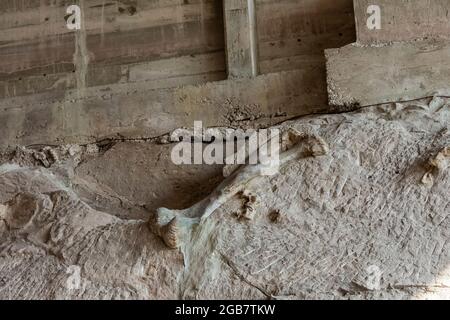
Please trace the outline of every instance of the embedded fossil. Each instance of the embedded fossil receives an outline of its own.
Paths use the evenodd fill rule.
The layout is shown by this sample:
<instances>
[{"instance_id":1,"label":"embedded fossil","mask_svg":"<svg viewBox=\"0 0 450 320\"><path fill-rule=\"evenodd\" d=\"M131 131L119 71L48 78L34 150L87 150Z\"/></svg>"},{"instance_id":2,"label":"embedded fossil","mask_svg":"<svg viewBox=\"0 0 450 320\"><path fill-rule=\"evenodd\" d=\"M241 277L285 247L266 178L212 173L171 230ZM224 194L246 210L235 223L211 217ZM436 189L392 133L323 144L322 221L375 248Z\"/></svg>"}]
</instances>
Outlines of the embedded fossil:
<instances>
[{"instance_id":1,"label":"embedded fossil","mask_svg":"<svg viewBox=\"0 0 450 320\"><path fill-rule=\"evenodd\" d=\"M153 225L160 226L159 228L152 228L151 230L155 232L158 236L162 238L165 244L170 248L177 248L178 235L179 231L178 218L174 217L170 222L165 225L162 225L162 222L158 220L160 217L160 215L156 215L151 219L155 219L149 223L152 227Z\"/></svg>"},{"instance_id":2,"label":"embedded fossil","mask_svg":"<svg viewBox=\"0 0 450 320\"><path fill-rule=\"evenodd\" d=\"M168 247L174 249L179 247L188 236L192 226L196 224L200 224L212 214L220 207L238 193L243 193L249 183L258 178L271 171L276 171L289 162L298 159L306 157L325 155L328 151L328 145L322 138L317 135L299 132L294 129L290 129L282 134L281 143L277 145L281 150L278 163L274 163L237 166L234 171L229 170L229 175L213 192L210 196L188 208L183 210L172 210L165 208L159 208L156 213L149 221L149 226L150 230L160 237ZM280 139L280 136L271 138ZM266 143L270 143L270 138Z\"/></svg>"},{"instance_id":3,"label":"embedded fossil","mask_svg":"<svg viewBox=\"0 0 450 320\"><path fill-rule=\"evenodd\" d=\"M425 174L422 178L421 183L424 185L428 187L431 187L434 183L434 177L431 171L426 173Z\"/></svg>"},{"instance_id":4,"label":"embedded fossil","mask_svg":"<svg viewBox=\"0 0 450 320\"><path fill-rule=\"evenodd\" d=\"M244 201L243 205L240 212L237 213L238 218L242 218L248 220L252 220L255 214L258 203L256 195L255 195L250 192L246 190L243 191L239 193L242 198Z\"/></svg>"},{"instance_id":5,"label":"embedded fossil","mask_svg":"<svg viewBox=\"0 0 450 320\"><path fill-rule=\"evenodd\" d=\"M49 147L44 147L41 152L37 151L33 151L33 158L41 163L44 167L48 168L53 164L59 161L59 159L58 155L55 150Z\"/></svg>"},{"instance_id":6,"label":"embedded fossil","mask_svg":"<svg viewBox=\"0 0 450 320\"><path fill-rule=\"evenodd\" d=\"M434 184L434 172L437 171L437 172L446 170L448 168L450 160L450 147L446 147L441 150L441 151L437 153L437 155L429 159L428 163L431 167L431 169L424 174L426 175L423 176L421 181L425 186L430 187Z\"/></svg>"},{"instance_id":7,"label":"embedded fossil","mask_svg":"<svg viewBox=\"0 0 450 320\"><path fill-rule=\"evenodd\" d=\"M430 162L430 165L439 170L444 170L448 168L450 160L450 147L445 147L434 157L430 159L429 164Z\"/></svg>"}]
</instances>

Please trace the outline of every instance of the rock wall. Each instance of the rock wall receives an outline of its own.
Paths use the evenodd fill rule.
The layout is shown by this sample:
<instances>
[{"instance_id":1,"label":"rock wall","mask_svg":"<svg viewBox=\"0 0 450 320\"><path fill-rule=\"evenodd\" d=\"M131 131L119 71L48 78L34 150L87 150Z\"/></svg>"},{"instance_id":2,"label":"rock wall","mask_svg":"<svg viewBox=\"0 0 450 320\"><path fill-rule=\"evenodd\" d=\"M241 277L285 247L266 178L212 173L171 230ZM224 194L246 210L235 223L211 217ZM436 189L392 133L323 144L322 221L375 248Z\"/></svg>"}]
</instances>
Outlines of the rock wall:
<instances>
[{"instance_id":1,"label":"rock wall","mask_svg":"<svg viewBox=\"0 0 450 320\"><path fill-rule=\"evenodd\" d=\"M337 48L353 42L356 40L353 4L351 0L337 0L333 1L323 0L305 0L301 1L279 0L256 0L258 41L260 72L264 73L288 70L295 68L302 69L312 66L316 67L316 76L324 76L324 59L323 50L329 48Z\"/></svg>"},{"instance_id":2,"label":"rock wall","mask_svg":"<svg viewBox=\"0 0 450 320\"><path fill-rule=\"evenodd\" d=\"M159 170L171 145L159 146L151 142L45 148L21 149L3 155L4 162L0 167L0 272L2 276L0 299L70 298L75 299L176 299L180 298L201 299L406 299L449 298L450 255L449 244L449 133L450 101L437 98L401 104L372 107L359 112L309 117L285 123L280 128L313 133L323 138L330 147L326 155L292 160L279 174L254 180L245 188L257 198L254 215L251 220L239 218L244 199L237 195L225 203L208 218L192 229L180 250L170 250L148 227L158 205L182 208L207 195L220 182L221 172L209 166ZM184 178L194 174L203 187L191 192L193 180ZM159 153L162 159L153 165L144 158ZM172 204L173 190L178 201Z\"/></svg>"},{"instance_id":3,"label":"rock wall","mask_svg":"<svg viewBox=\"0 0 450 320\"><path fill-rule=\"evenodd\" d=\"M355 2L358 43L327 51L328 84L325 79L324 49L356 41L351 0L256 1L258 65L261 76L226 79L225 43L231 39L223 29L222 9L217 1L80 0L86 22L83 29L72 34L59 24L68 1L28 1L6 0L0 6L0 58L0 164L0 299L409 299L450 298L449 202L450 168L450 101L445 95L445 39L441 38L440 10L434 23L427 17L413 13L428 1L408 7L413 1L402 1L413 24L412 29L404 18L385 19L389 28L398 24L399 32L378 32L369 37L360 30L365 1ZM169 156L174 144L168 134L198 121L217 130L233 128L261 128L269 126L294 135L296 152L284 157L284 166L273 176L260 176L258 166L242 166L243 177L220 165L175 165ZM403 43L379 43L411 38L417 23L434 34L432 39ZM241 7L228 6L225 19L246 13ZM327 104L327 92L340 103ZM381 1L383 9L392 9L391 2Z\"/></svg>"}]
</instances>

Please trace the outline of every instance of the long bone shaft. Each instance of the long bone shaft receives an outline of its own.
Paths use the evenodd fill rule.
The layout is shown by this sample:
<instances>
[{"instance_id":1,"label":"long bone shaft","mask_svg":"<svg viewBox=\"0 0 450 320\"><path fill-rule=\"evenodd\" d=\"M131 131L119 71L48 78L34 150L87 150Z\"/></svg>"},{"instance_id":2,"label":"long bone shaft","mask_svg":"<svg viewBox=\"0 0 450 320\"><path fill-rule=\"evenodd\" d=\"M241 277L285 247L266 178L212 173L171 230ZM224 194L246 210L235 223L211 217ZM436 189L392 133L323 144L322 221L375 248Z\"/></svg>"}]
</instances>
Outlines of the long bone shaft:
<instances>
[{"instance_id":1,"label":"long bone shaft","mask_svg":"<svg viewBox=\"0 0 450 320\"><path fill-rule=\"evenodd\" d=\"M271 162L265 164L261 163L254 165L244 165L239 167L229 176L206 198L195 204L189 208L182 210L172 210L164 208L158 209L156 214L149 222L150 229L163 239L166 245L171 248L178 248L183 234L189 230L194 224L201 223L210 216L225 203L238 193L244 190L250 182L264 175L263 173L275 168L279 170L289 162L304 156L319 156L328 153L328 147L322 138L314 135L300 133L291 129L283 136L281 144L277 144L279 149L270 150L273 152L283 151L275 163ZM280 139L277 135L271 139ZM266 141L267 145L271 140L270 139ZM306 142L306 147L302 142Z\"/></svg>"}]
</instances>

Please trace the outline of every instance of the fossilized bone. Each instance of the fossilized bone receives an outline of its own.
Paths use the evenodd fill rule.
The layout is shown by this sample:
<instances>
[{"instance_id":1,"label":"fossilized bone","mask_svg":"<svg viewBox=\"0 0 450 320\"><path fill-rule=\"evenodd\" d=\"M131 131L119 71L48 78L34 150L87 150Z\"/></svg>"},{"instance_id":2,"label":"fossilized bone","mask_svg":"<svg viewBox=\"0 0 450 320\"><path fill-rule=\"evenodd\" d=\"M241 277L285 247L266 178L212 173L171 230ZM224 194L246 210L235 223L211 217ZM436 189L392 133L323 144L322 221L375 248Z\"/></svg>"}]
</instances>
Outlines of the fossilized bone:
<instances>
[{"instance_id":1,"label":"fossilized bone","mask_svg":"<svg viewBox=\"0 0 450 320\"><path fill-rule=\"evenodd\" d=\"M430 165L437 169L442 171L447 169L450 164L450 147L445 147L434 157L429 160Z\"/></svg>"},{"instance_id":2,"label":"fossilized bone","mask_svg":"<svg viewBox=\"0 0 450 320\"><path fill-rule=\"evenodd\" d=\"M252 220L255 214L256 208L260 202L257 200L257 196L252 193L247 191L247 190L242 191L244 192L239 193L241 197L244 201L243 205L241 209L237 214L238 218L242 218L248 220Z\"/></svg>"},{"instance_id":3,"label":"fossilized bone","mask_svg":"<svg viewBox=\"0 0 450 320\"><path fill-rule=\"evenodd\" d=\"M450 147L447 146L437 153L437 155L429 159L428 164L430 165L431 169L427 172L426 172L421 181L425 186L430 187L434 184L434 172L441 172L446 170L450 165Z\"/></svg>"},{"instance_id":4,"label":"fossilized bone","mask_svg":"<svg viewBox=\"0 0 450 320\"><path fill-rule=\"evenodd\" d=\"M292 160L310 156L319 156L328 153L328 146L322 138L316 135L311 134L301 133L293 129L290 129L282 134L281 141L278 145L281 149L278 164L271 163L267 164L243 165L238 167L215 189L211 195L189 208L182 210L172 210L165 208L158 209L155 215L150 219L149 224L150 230L162 238L164 242L168 247L173 249L178 248L186 237L192 226L201 223L225 203L237 194L244 191L250 182L262 176L264 172L270 169L275 165L280 169ZM266 143L270 143L270 138ZM276 139L281 138L277 135Z\"/></svg>"}]
</instances>

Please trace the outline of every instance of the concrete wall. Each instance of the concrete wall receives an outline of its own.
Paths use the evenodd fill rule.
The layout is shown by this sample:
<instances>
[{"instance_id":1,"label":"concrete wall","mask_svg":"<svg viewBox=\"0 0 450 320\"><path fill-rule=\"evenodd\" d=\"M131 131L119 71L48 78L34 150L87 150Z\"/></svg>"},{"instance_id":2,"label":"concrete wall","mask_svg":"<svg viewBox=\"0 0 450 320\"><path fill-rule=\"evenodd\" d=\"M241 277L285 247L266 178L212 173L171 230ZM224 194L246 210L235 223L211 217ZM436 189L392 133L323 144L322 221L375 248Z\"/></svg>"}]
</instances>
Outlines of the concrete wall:
<instances>
[{"instance_id":1,"label":"concrete wall","mask_svg":"<svg viewBox=\"0 0 450 320\"><path fill-rule=\"evenodd\" d=\"M450 33L449 13L450 7L450 0L356 0L354 1L358 42L362 44L379 43L397 41L405 41L428 37L450 38ZM371 15L367 14L367 9L369 5L378 5L381 10L381 29L377 30L369 30L367 27L367 18Z\"/></svg>"},{"instance_id":2,"label":"concrete wall","mask_svg":"<svg viewBox=\"0 0 450 320\"><path fill-rule=\"evenodd\" d=\"M225 78L225 61L222 10L222 2L215 0L75 0L36 1L32 0L8 0L0 2L0 98L29 94L50 90L148 80L174 79L174 85L179 84L181 76L186 84L197 83L200 79L205 82ZM65 19L67 6L77 3L82 7L84 22L80 31L74 32L67 29ZM85 64L79 63L86 58ZM162 86L168 85L166 80Z\"/></svg>"},{"instance_id":3,"label":"concrete wall","mask_svg":"<svg viewBox=\"0 0 450 320\"><path fill-rule=\"evenodd\" d=\"M241 79L220 81L199 85L149 90L145 82L88 88L80 98L78 90L50 92L35 95L11 98L0 100L0 149L6 146L39 144L89 143L105 138L128 139L156 137L181 127L192 127L195 120L203 121L204 126L249 127L263 127L275 124L297 116L328 111L322 81L310 69L305 69L260 76L252 79Z\"/></svg>"},{"instance_id":4,"label":"concrete wall","mask_svg":"<svg viewBox=\"0 0 450 320\"><path fill-rule=\"evenodd\" d=\"M325 64L323 51L327 48L336 48L354 42L356 38L355 31L355 24L352 0L256 0L260 73L266 73L305 67L316 66L321 70Z\"/></svg>"},{"instance_id":5,"label":"concrete wall","mask_svg":"<svg viewBox=\"0 0 450 320\"><path fill-rule=\"evenodd\" d=\"M354 0L357 35L357 45L350 45L335 49L326 49L329 101L330 105L345 110L359 106L365 106L390 102L407 101L427 97L443 95L448 97L450 90L448 82L450 74L450 62L448 58L450 50L449 38L450 34L450 0ZM380 10L380 25L374 29L370 29L367 24L368 18L375 14L372 10L368 10L370 5L378 5Z\"/></svg>"}]
</instances>

